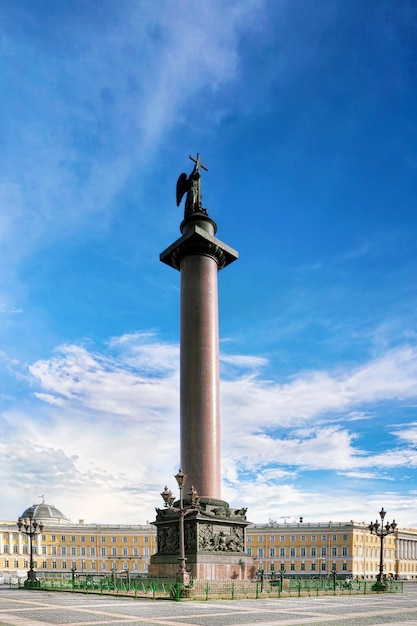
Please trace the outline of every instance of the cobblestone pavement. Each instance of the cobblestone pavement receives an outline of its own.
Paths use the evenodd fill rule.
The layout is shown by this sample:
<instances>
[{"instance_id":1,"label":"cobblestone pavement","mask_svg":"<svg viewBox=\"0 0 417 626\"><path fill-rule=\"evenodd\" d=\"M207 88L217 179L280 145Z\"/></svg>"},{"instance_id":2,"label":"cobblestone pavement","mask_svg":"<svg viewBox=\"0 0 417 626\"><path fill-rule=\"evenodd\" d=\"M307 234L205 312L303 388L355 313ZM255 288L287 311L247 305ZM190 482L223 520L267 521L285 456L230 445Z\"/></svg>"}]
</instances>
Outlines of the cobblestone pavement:
<instances>
[{"instance_id":1,"label":"cobblestone pavement","mask_svg":"<svg viewBox=\"0 0 417 626\"><path fill-rule=\"evenodd\" d=\"M0 589L0 626L40 626L49 625L72 626L136 625L159 626L301 626L346 626L406 626L417 625L417 583L404 584L404 594L392 594L298 598L195 602L176 602L168 600L157 601L129 598L37 591Z\"/></svg>"}]
</instances>

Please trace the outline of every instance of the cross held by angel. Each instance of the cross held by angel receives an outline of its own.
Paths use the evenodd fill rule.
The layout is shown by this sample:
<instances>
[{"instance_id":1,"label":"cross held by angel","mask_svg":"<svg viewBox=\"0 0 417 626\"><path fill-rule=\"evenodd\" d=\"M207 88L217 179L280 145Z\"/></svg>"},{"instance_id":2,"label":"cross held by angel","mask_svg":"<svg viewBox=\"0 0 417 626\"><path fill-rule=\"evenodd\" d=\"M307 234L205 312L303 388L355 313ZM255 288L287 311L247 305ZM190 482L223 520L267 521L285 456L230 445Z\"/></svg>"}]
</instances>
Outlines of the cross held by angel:
<instances>
[{"instance_id":1,"label":"cross held by angel","mask_svg":"<svg viewBox=\"0 0 417 626\"><path fill-rule=\"evenodd\" d=\"M186 173L181 173L178 179L176 189L176 196L177 206L179 206L184 195L187 194L185 203L184 218L185 218L195 213L202 213L207 214L207 210L202 207L202 199L200 183L201 173L201 168L207 171L209 170L205 165L201 163L200 157L200 153L197 153L197 159L190 155L189 158L195 163L194 168L190 175L187 177Z\"/></svg>"}]
</instances>

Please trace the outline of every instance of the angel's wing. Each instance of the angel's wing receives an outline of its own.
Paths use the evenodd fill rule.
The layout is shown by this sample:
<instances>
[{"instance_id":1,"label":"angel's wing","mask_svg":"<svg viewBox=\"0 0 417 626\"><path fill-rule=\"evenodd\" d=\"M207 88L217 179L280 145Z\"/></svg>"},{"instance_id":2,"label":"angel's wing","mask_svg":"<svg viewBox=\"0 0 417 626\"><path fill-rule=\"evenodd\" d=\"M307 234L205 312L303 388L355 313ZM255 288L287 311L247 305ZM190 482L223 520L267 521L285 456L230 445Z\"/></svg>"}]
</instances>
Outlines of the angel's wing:
<instances>
[{"instance_id":1,"label":"angel's wing","mask_svg":"<svg viewBox=\"0 0 417 626\"><path fill-rule=\"evenodd\" d=\"M187 176L185 173L181 173L179 177L177 182L176 189L176 198L177 206L179 206L183 197L183 196L189 189L189 185Z\"/></svg>"}]
</instances>

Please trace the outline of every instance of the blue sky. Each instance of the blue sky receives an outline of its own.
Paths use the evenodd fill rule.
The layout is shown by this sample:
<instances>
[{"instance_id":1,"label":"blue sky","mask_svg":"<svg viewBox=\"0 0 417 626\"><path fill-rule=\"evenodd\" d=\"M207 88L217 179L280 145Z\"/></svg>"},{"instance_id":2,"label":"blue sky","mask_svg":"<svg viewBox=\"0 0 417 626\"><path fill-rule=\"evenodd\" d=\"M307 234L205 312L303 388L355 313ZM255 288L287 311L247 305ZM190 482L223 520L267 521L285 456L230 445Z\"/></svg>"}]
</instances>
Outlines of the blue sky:
<instances>
[{"instance_id":1,"label":"blue sky","mask_svg":"<svg viewBox=\"0 0 417 626\"><path fill-rule=\"evenodd\" d=\"M14 519L41 494L74 521L139 523L152 519L164 484L174 487L179 461L179 273L159 262L159 254L178 238L182 212L175 202L176 178L193 167L188 155L200 152L209 170L202 179L203 204L218 224L218 237L239 251L240 259L219 274L221 352L222 496L235 506L247 506L250 520L371 521L383 505L400 526L417 526L417 293L416 289L417 95L417 9L414 0L248 0L232 1L54 0L7 0L0 6L0 237L2 264L0 276L0 518Z\"/></svg>"}]
</instances>

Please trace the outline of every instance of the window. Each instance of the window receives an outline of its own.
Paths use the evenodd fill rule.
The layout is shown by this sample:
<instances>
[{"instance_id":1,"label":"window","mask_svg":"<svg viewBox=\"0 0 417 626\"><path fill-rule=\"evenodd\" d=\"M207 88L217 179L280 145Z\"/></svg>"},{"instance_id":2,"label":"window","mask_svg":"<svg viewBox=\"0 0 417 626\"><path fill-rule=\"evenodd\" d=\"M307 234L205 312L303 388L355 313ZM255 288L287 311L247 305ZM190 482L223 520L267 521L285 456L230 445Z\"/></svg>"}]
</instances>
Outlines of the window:
<instances>
[{"instance_id":1,"label":"window","mask_svg":"<svg viewBox=\"0 0 417 626\"><path fill-rule=\"evenodd\" d=\"M67 564L66 561L62 561L62 568L65 569L67 568Z\"/></svg>"},{"instance_id":2,"label":"window","mask_svg":"<svg viewBox=\"0 0 417 626\"><path fill-rule=\"evenodd\" d=\"M316 535L312 535L311 538L312 541L316 541Z\"/></svg>"},{"instance_id":3,"label":"window","mask_svg":"<svg viewBox=\"0 0 417 626\"><path fill-rule=\"evenodd\" d=\"M81 536L80 538L81 542L85 542L85 536Z\"/></svg>"},{"instance_id":4,"label":"window","mask_svg":"<svg viewBox=\"0 0 417 626\"><path fill-rule=\"evenodd\" d=\"M249 547L247 549L247 554L248 556L252 556L252 549L253 548Z\"/></svg>"},{"instance_id":5,"label":"window","mask_svg":"<svg viewBox=\"0 0 417 626\"><path fill-rule=\"evenodd\" d=\"M285 548L280 548L280 555L281 557L285 557Z\"/></svg>"},{"instance_id":6,"label":"window","mask_svg":"<svg viewBox=\"0 0 417 626\"><path fill-rule=\"evenodd\" d=\"M290 557L295 557L296 555L295 548L291 547L293 548L290 548Z\"/></svg>"},{"instance_id":7,"label":"window","mask_svg":"<svg viewBox=\"0 0 417 626\"><path fill-rule=\"evenodd\" d=\"M9 552L9 548L8 544L4 544L3 550L6 554L7 553Z\"/></svg>"},{"instance_id":8,"label":"window","mask_svg":"<svg viewBox=\"0 0 417 626\"><path fill-rule=\"evenodd\" d=\"M96 549L95 547L91 547L90 550L90 556L91 556L95 557L96 555Z\"/></svg>"},{"instance_id":9,"label":"window","mask_svg":"<svg viewBox=\"0 0 417 626\"><path fill-rule=\"evenodd\" d=\"M252 542L252 537L249 535L248 534L247 541L248 543Z\"/></svg>"},{"instance_id":10,"label":"window","mask_svg":"<svg viewBox=\"0 0 417 626\"><path fill-rule=\"evenodd\" d=\"M13 544L13 553L18 553L18 546L17 544Z\"/></svg>"},{"instance_id":11,"label":"window","mask_svg":"<svg viewBox=\"0 0 417 626\"><path fill-rule=\"evenodd\" d=\"M315 571L316 569L316 565L317 564L313 563L311 565L311 571Z\"/></svg>"},{"instance_id":12,"label":"window","mask_svg":"<svg viewBox=\"0 0 417 626\"><path fill-rule=\"evenodd\" d=\"M301 536L301 541L304 542L306 541L306 536L304 535Z\"/></svg>"},{"instance_id":13,"label":"window","mask_svg":"<svg viewBox=\"0 0 417 626\"><path fill-rule=\"evenodd\" d=\"M295 571L295 564L293 563L291 563L290 568L291 571Z\"/></svg>"},{"instance_id":14,"label":"window","mask_svg":"<svg viewBox=\"0 0 417 626\"><path fill-rule=\"evenodd\" d=\"M280 538L280 542L285 542L285 536L281 535Z\"/></svg>"},{"instance_id":15,"label":"window","mask_svg":"<svg viewBox=\"0 0 417 626\"><path fill-rule=\"evenodd\" d=\"M47 562L44 560L42 563L42 568L45 569L47 568Z\"/></svg>"},{"instance_id":16,"label":"window","mask_svg":"<svg viewBox=\"0 0 417 626\"><path fill-rule=\"evenodd\" d=\"M261 535L259 536L258 537L258 542L263 542L264 537Z\"/></svg>"},{"instance_id":17,"label":"window","mask_svg":"<svg viewBox=\"0 0 417 626\"><path fill-rule=\"evenodd\" d=\"M114 547L112 549L112 556L117 556L117 549L118 548Z\"/></svg>"},{"instance_id":18,"label":"window","mask_svg":"<svg viewBox=\"0 0 417 626\"><path fill-rule=\"evenodd\" d=\"M75 542L76 539L75 536L71 536L71 540L70 538L71 542Z\"/></svg>"},{"instance_id":19,"label":"window","mask_svg":"<svg viewBox=\"0 0 417 626\"><path fill-rule=\"evenodd\" d=\"M6 559L4 561L4 567L7 568L9 567L9 561L10 560Z\"/></svg>"},{"instance_id":20,"label":"window","mask_svg":"<svg viewBox=\"0 0 417 626\"><path fill-rule=\"evenodd\" d=\"M322 571L326 571L326 563L323 561L321 564L321 569Z\"/></svg>"},{"instance_id":21,"label":"window","mask_svg":"<svg viewBox=\"0 0 417 626\"><path fill-rule=\"evenodd\" d=\"M101 556L106 556L106 549L107 548L103 547L101 549Z\"/></svg>"},{"instance_id":22,"label":"window","mask_svg":"<svg viewBox=\"0 0 417 626\"><path fill-rule=\"evenodd\" d=\"M306 555L306 549L305 547L301 547L300 550L300 557L305 557Z\"/></svg>"},{"instance_id":23,"label":"window","mask_svg":"<svg viewBox=\"0 0 417 626\"><path fill-rule=\"evenodd\" d=\"M104 536L101 537L101 542L105 542L106 541L106 537Z\"/></svg>"},{"instance_id":24,"label":"window","mask_svg":"<svg viewBox=\"0 0 417 626\"><path fill-rule=\"evenodd\" d=\"M91 564L91 568L92 570L96 570L96 561L92 561Z\"/></svg>"},{"instance_id":25,"label":"window","mask_svg":"<svg viewBox=\"0 0 417 626\"><path fill-rule=\"evenodd\" d=\"M290 538L291 543L292 542L295 542L295 537L293 534Z\"/></svg>"},{"instance_id":26,"label":"window","mask_svg":"<svg viewBox=\"0 0 417 626\"><path fill-rule=\"evenodd\" d=\"M52 546L51 549L51 555L55 556L57 553L57 548L56 546Z\"/></svg>"},{"instance_id":27,"label":"window","mask_svg":"<svg viewBox=\"0 0 417 626\"><path fill-rule=\"evenodd\" d=\"M116 538L114 535L112 538L112 543L116 543Z\"/></svg>"},{"instance_id":28,"label":"window","mask_svg":"<svg viewBox=\"0 0 417 626\"><path fill-rule=\"evenodd\" d=\"M313 557L317 556L316 555L316 547L311 547L311 551L310 555Z\"/></svg>"},{"instance_id":29,"label":"window","mask_svg":"<svg viewBox=\"0 0 417 626\"><path fill-rule=\"evenodd\" d=\"M101 568L104 572L106 569L106 565L105 561L102 561L101 566Z\"/></svg>"},{"instance_id":30,"label":"window","mask_svg":"<svg viewBox=\"0 0 417 626\"><path fill-rule=\"evenodd\" d=\"M345 571L347 570L347 565L348 564L344 563L342 565L342 570Z\"/></svg>"},{"instance_id":31,"label":"window","mask_svg":"<svg viewBox=\"0 0 417 626\"><path fill-rule=\"evenodd\" d=\"M342 550L342 556L348 556L348 549L347 547L343 547Z\"/></svg>"},{"instance_id":32,"label":"window","mask_svg":"<svg viewBox=\"0 0 417 626\"><path fill-rule=\"evenodd\" d=\"M138 537L136 536L133 537L133 542L137 542L136 543L138 542Z\"/></svg>"},{"instance_id":33,"label":"window","mask_svg":"<svg viewBox=\"0 0 417 626\"><path fill-rule=\"evenodd\" d=\"M332 547L332 556L337 556L337 547Z\"/></svg>"},{"instance_id":34,"label":"window","mask_svg":"<svg viewBox=\"0 0 417 626\"><path fill-rule=\"evenodd\" d=\"M133 554L134 556L138 556L139 552L137 547L134 547L133 550Z\"/></svg>"},{"instance_id":35,"label":"window","mask_svg":"<svg viewBox=\"0 0 417 626\"><path fill-rule=\"evenodd\" d=\"M66 536L61 536L61 542L65 542L66 540Z\"/></svg>"},{"instance_id":36,"label":"window","mask_svg":"<svg viewBox=\"0 0 417 626\"><path fill-rule=\"evenodd\" d=\"M345 534L343 536L343 541L347 541L348 540L348 536L349 535Z\"/></svg>"},{"instance_id":37,"label":"window","mask_svg":"<svg viewBox=\"0 0 417 626\"><path fill-rule=\"evenodd\" d=\"M338 535L334 534L332 536L332 541L337 541L337 536Z\"/></svg>"},{"instance_id":38,"label":"window","mask_svg":"<svg viewBox=\"0 0 417 626\"><path fill-rule=\"evenodd\" d=\"M46 541L46 535L42 535L42 541ZM23 534L23 537L26 538L26 534Z\"/></svg>"},{"instance_id":39,"label":"window","mask_svg":"<svg viewBox=\"0 0 417 626\"><path fill-rule=\"evenodd\" d=\"M326 541L327 539L327 535L322 535L322 541Z\"/></svg>"},{"instance_id":40,"label":"window","mask_svg":"<svg viewBox=\"0 0 417 626\"><path fill-rule=\"evenodd\" d=\"M144 538L144 542L147 543L148 543L149 538L147 537L149 536L145 536Z\"/></svg>"},{"instance_id":41,"label":"window","mask_svg":"<svg viewBox=\"0 0 417 626\"><path fill-rule=\"evenodd\" d=\"M95 542L95 538L94 536L90 536L90 543L94 543Z\"/></svg>"},{"instance_id":42,"label":"window","mask_svg":"<svg viewBox=\"0 0 417 626\"><path fill-rule=\"evenodd\" d=\"M51 541L54 542L56 541L56 536L55 535L51 535Z\"/></svg>"},{"instance_id":43,"label":"window","mask_svg":"<svg viewBox=\"0 0 417 626\"><path fill-rule=\"evenodd\" d=\"M123 543L127 543L127 537L124 536L123 539Z\"/></svg>"},{"instance_id":44,"label":"window","mask_svg":"<svg viewBox=\"0 0 417 626\"><path fill-rule=\"evenodd\" d=\"M275 535L270 535L270 540L271 542L275 542Z\"/></svg>"},{"instance_id":45,"label":"window","mask_svg":"<svg viewBox=\"0 0 417 626\"><path fill-rule=\"evenodd\" d=\"M46 546L42 546L42 554L46 554L47 553L47 549Z\"/></svg>"},{"instance_id":46,"label":"window","mask_svg":"<svg viewBox=\"0 0 417 626\"><path fill-rule=\"evenodd\" d=\"M52 561L52 568L55 569L57 568L57 563L54 559L54 561Z\"/></svg>"},{"instance_id":47,"label":"window","mask_svg":"<svg viewBox=\"0 0 417 626\"><path fill-rule=\"evenodd\" d=\"M124 561L123 564L123 569L127 571L128 569L128 565L126 561Z\"/></svg>"},{"instance_id":48,"label":"window","mask_svg":"<svg viewBox=\"0 0 417 626\"><path fill-rule=\"evenodd\" d=\"M62 546L61 549L61 554L64 556L66 556L67 552L66 550L66 546Z\"/></svg>"},{"instance_id":49,"label":"window","mask_svg":"<svg viewBox=\"0 0 417 626\"><path fill-rule=\"evenodd\" d=\"M273 547L274 548L270 548L270 557L274 558L275 556L275 548Z\"/></svg>"},{"instance_id":50,"label":"window","mask_svg":"<svg viewBox=\"0 0 417 626\"><path fill-rule=\"evenodd\" d=\"M285 571L285 567L284 563L281 563L280 568L281 571Z\"/></svg>"},{"instance_id":51,"label":"window","mask_svg":"<svg viewBox=\"0 0 417 626\"><path fill-rule=\"evenodd\" d=\"M263 558L264 556L264 551L263 547L259 547L258 550L258 557Z\"/></svg>"},{"instance_id":52,"label":"window","mask_svg":"<svg viewBox=\"0 0 417 626\"><path fill-rule=\"evenodd\" d=\"M123 549L123 556L128 556L128 549L129 548L125 547Z\"/></svg>"},{"instance_id":53,"label":"window","mask_svg":"<svg viewBox=\"0 0 417 626\"><path fill-rule=\"evenodd\" d=\"M77 552L76 551L76 547L71 547L71 555L76 556Z\"/></svg>"},{"instance_id":54,"label":"window","mask_svg":"<svg viewBox=\"0 0 417 626\"><path fill-rule=\"evenodd\" d=\"M134 570L137 571L138 571L139 567L138 569L138 563L136 562L134 562Z\"/></svg>"},{"instance_id":55,"label":"window","mask_svg":"<svg viewBox=\"0 0 417 626\"><path fill-rule=\"evenodd\" d=\"M300 569L301 571L305 571L305 563L301 563Z\"/></svg>"},{"instance_id":56,"label":"window","mask_svg":"<svg viewBox=\"0 0 417 626\"><path fill-rule=\"evenodd\" d=\"M19 563L18 560L14 560L14 567L17 568L19 567Z\"/></svg>"},{"instance_id":57,"label":"window","mask_svg":"<svg viewBox=\"0 0 417 626\"><path fill-rule=\"evenodd\" d=\"M321 556L326 556L327 554L327 548L323 546L321 548Z\"/></svg>"},{"instance_id":58,"label":"window","mask_svg":"<svg viewBox=\"0 0 417 626\"><path fill-rule=\"evenodd\" d=\"M80 552L81 556L86 556L86 549L85 547L81 547L81 551Z\"/></svg>"},{"instance_id":59,"label":"window","mask_svg":"<svg viewBox=\"0 0 417 626\"><path fill-rule=\"evenodd\" d=\"M144 547L144 555L145 557L149 557L149 549L148 547Z\"/></svg>"}]
</instances>

